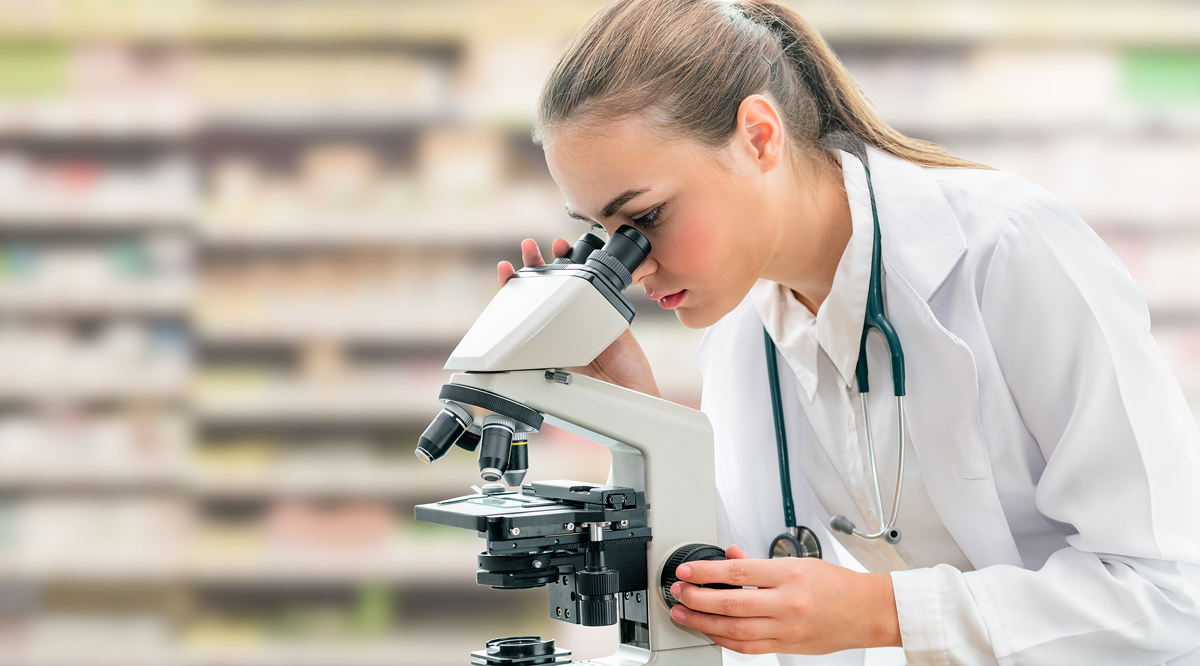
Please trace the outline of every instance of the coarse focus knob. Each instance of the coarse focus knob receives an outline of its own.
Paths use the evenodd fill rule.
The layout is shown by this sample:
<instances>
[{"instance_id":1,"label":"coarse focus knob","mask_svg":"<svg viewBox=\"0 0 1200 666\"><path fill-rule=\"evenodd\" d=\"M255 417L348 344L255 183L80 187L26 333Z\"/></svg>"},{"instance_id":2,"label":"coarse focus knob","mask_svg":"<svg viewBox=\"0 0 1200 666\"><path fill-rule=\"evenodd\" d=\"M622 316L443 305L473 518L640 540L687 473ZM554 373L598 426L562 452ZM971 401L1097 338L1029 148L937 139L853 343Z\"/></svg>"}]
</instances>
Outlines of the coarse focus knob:
<instances>
[{"instance_id":1,"label":"coarse focus knob","mask_svg":"<svg viewBox=\"0 0 1200 666\"><path fill-rule=\"evenodd\" d=\"M617 623L617 602L615 596L608 597L580 598L579 604L580 622L583 626L610 626Z\"/></svg>"},{"instance_id":2,"label":"coarse focus knob","mask_svg":"<svg viewBox=\"0 0 1200 666\"><path fill-rule=\"evenodd\" d=\"M664 565L660 579L663 598L669 609L679 603L670 592L671 587L678 581L677 570L679 566L687 562L700 561L716 561L727 560L724 550L716 546L704 544L689 544L679 548L669 557ZM699 586L712 589L740 589L740 587L721 583L712 583Z\"/></svg>"}]
</instances>

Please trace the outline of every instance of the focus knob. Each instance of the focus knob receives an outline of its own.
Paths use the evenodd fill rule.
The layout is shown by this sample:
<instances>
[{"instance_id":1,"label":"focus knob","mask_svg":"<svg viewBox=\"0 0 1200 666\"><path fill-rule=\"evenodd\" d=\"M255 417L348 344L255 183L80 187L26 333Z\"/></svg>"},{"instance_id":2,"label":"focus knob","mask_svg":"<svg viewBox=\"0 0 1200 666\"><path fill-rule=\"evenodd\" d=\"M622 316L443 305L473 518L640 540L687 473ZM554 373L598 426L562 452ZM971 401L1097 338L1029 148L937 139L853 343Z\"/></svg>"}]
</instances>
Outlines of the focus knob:
<instances>
[{"instance_id":1,"label":"focus knob","mask_svg":"<svg viewBox=\"0 0 1200 666\"><path fill-rule=\"evenodd\" d=\"M727 560L724 550L716 546L704 544L688 544L677 549L667 560L663 568L661 578L661 589L664 600L669 608L679 603L670 592L671 587L678 581L677 570L679 566L687 562L700 561L716 561ZM703 584L699 587L714 589L741 589L737 586L720 583Z\"/></svg>"},{"instance_id":2,"label":"focus knob","mask_svg":"<svg viewBox=\"0 0 1200 666\"><path fill-rule=\"evenodd\" d=\"M579 608L581 624L585 626L609 626L617 623L617 602L616 597L619 587L619 571L612 569L606 569L601 571L581 571L576 574L576 583L580 604Z\"/></svg>"}]
</instances>

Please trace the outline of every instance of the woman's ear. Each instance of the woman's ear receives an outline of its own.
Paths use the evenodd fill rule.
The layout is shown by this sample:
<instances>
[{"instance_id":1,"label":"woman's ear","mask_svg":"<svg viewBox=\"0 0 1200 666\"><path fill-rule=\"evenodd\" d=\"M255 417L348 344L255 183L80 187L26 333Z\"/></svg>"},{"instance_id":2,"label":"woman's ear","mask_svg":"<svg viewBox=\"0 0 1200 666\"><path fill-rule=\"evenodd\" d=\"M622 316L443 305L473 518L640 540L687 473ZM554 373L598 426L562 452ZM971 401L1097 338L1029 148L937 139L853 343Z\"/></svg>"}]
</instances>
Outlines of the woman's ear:
<instances>
[{"instance_id":1,"label":"woman's ear","mask_svg":"<svg viewBox=\"0 0 1200 666\"><path fill-rule=\"evenodd\" d=\"M743 149L743 154L753 162L760 173L766 173L776 168L781 163L784 146L784 127L780 116L774 105L762 95L750 95L742 101L738 109L736 136L738 145Z\"/></svg>"}]
</instances>

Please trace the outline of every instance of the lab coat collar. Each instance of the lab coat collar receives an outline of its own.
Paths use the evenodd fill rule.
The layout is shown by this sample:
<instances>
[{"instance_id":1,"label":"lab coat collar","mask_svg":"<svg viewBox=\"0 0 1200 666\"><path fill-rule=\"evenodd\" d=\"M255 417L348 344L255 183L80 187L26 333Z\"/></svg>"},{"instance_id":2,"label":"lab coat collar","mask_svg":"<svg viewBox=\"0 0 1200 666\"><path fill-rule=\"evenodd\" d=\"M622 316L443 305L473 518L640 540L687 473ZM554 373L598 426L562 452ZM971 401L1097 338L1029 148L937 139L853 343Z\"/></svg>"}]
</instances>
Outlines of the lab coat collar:
<instances>
[{"instance_id":1,"label":"lab coat collar","mask_svg":"<svg viewBox=\"0 0 1200 666\"><path fill-rule=\"evenodd\" d=\"M869 145L866 149L880 223L885 269L889 263L921 299L928 302L967 250L966 240L942 191L929 172L919 165L900 159Z\"/></svg>"},{"instance_id":2,"label":"lab coat collar","mask_svg":"<svg viewBox=\"0 0 1200 666\"><path fill-rule=\"evenodd\" d=\"M817 367L819 350L824 350L847 387L853 387L870 278L873 224L865 173L860 160L847 152L839 151L852 220L852 234L837 267L830 292L814 315L798 300L788 287L772 281L760 279L751 290L750 296L770 336L789 364L810 402L814 400L818 381Z\"/></svg>"}]
</instances>

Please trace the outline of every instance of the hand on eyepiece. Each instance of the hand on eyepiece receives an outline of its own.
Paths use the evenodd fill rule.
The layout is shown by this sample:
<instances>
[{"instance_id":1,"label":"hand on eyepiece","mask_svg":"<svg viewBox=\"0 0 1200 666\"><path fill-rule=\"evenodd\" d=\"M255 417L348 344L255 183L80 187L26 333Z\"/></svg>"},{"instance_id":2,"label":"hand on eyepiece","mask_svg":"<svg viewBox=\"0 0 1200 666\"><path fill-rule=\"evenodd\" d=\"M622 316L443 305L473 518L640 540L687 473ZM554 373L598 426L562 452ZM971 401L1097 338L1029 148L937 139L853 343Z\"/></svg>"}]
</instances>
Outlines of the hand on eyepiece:
<instances>
[{"instance_id":1,"label":"hand on eyepiece","mask_svg":"<svg viewBox=\"0 0 1200 666\"><path fill-rule=\"evenodd\" d=\"M626 329L621 335L593 360L588 366L564 369L657 397L661 397L647 357L630 330ZM521 244L523 260L526 267L545 264L536 241L532 239L524 239ZM497 267L500 284L504 285L516 272L509 261L500 261ZM552 245L555 258L565 256L571 249L571 243L559 237Z\"/></svg>"}]
</instances>

